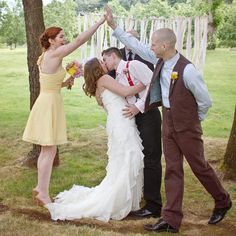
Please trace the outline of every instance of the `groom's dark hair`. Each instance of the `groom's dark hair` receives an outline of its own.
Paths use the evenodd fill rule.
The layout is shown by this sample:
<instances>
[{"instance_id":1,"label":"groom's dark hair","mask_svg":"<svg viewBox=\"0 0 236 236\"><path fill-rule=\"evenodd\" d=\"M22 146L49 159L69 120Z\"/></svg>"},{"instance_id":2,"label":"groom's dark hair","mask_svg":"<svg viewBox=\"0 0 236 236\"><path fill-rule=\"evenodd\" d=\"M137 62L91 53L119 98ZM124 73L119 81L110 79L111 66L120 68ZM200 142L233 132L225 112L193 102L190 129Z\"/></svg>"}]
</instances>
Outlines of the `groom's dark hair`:
<instances>
[{"instance_id":1,"label":"groom's dark hair","mask_svg":"<svg viewBox=\"0 0 236 236\"><path fill-rule=\"evenodd\" d=\"M102 51L102 57L103 55L107 55L110 56L113 52L118 58L122 59L122 55L119 49L115 47L111 47Z\"/></svg>"}]
</instances>

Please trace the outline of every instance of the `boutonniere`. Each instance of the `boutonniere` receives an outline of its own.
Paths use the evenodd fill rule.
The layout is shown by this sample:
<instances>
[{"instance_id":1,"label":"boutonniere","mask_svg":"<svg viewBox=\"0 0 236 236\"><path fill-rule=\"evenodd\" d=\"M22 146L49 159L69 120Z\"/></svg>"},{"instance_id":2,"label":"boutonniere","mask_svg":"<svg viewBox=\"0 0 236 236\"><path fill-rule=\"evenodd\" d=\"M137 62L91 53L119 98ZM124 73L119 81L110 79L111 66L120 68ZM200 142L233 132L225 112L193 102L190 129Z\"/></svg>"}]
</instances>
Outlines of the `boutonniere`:
<instances>
[{"instance_id":1,"label":"boutonniere","mask_svg":"<svg viewBox=\"0 0 236 236\"><path fill-rule=\"evenodd\" d=\"M129 72L129 69L128 68L124 68L126 69L123 69L123 72L126 76Z\"/></svg>"},{"instance_id":2,"label":"boutonniere","mask_svg":"<svg viewBox=\"0 0 236 236\"><path fill-rule=\"evenodd\" d=\"M172 85L178 78L178 72L177 71L173 71L171 74Z\"/></svg>"}]
</instances>

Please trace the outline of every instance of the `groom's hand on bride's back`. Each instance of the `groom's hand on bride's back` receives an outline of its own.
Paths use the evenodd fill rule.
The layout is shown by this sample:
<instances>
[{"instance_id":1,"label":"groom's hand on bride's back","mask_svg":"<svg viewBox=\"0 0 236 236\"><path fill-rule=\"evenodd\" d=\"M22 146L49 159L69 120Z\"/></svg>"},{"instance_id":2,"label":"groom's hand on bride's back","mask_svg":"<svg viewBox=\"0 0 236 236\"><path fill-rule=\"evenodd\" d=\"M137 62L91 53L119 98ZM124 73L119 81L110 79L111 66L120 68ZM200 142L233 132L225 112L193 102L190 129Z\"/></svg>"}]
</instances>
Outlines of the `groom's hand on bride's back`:
<instances>
[{"instance_id":1,"label":"groom's hand on bride's back","mask_svg":"<svg viewBox=\"0 0 236 236\"><path fill-rule=\"evenodd\" d=\"M125 106L126 107L122 109L122 113L124 117L131 119L134 117L139 113L139 109L134 105L129 104Z\"/></svg>"}]
</instances>

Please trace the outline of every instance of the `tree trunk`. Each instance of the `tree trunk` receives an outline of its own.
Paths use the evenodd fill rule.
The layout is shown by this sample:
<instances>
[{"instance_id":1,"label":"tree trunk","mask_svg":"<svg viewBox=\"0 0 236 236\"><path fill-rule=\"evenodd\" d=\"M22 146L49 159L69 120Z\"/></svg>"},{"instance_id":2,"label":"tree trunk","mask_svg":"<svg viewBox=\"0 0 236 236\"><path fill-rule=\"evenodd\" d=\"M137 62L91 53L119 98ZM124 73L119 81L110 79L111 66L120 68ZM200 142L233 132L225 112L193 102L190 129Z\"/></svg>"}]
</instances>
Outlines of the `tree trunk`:
<instances>
[{"instance_id":1,"label":"tree trunk","mask_svg":"<svg viewBox=\"0 0 236 236\"><path fill-rule=\"evenodd\" d=\"M233 123L230 135L227 146L225 155L224 156L223 168L225 173L225 177L228 178L232 179L236 179L236 107L235 105L234 118Z\"/></svg>"},{"instance_id":2,"label":"tree trunk","mask_svg":"<svg viewBox=\"0 0 236 236\"><path fill-rule=\"evenodd\" d=\"M216 47L216 39L215 35L216 31L216 25L215 27L213 18L212 9L212 0L208 0L208 3L211 7L211 9L208 14L208 42L207 49L212 50L214 50Z\"/></svg>"},{"instance_id":3,"label":"tree trunk","mask_svg":"<svg viewBox=\"0 0 236 236\"><path fill-rule=\"evenodd\" d=\"M33 1L31 0L22 0L24 9L24 15L26 32L27 46L27 59L29 75L30 97L30 108L31 110L39 94L40 90L39 77L39 73L37 63L38 58L41 53L41 48L39 44L39 37L45 29L44 21L43 16L43 5L42 0ZM28 154L23 164L32 167L37 167L37 161L40 151L41 147L38 145L33 145L32 150ZM56 156L54 160L54 166L59 165L58 150Z\"/></svg>"}]
</instances>

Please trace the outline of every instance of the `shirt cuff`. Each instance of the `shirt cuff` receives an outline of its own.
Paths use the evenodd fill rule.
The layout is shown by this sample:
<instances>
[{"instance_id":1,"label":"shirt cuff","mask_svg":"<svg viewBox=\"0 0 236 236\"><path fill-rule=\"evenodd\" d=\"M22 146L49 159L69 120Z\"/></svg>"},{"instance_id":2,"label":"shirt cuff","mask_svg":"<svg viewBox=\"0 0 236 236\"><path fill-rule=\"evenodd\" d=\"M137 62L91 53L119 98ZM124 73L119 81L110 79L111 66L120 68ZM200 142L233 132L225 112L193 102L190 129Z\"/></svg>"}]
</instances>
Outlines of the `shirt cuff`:
<instances>
[{"instance_id":1,"label":"shirt cuff","mask_svg":"<svg viewBox=\"0 0 236 236\"><path fill-rule=\"evenodd\" d=\"M199 120L202 121L205 119L205 114L203 112L199 111L198 112Z\"/></svg>"},{"instance_id":2,"label":"shirt cuff","mask_svg":"<svg viewBox=\"0 0 236 236\"><path fill-rule=\"evenodd\" d=\"M140 99L139 98L135 104L134 104L141 113L144 113L144 102Z\"/></svg>"}]
</instances>

